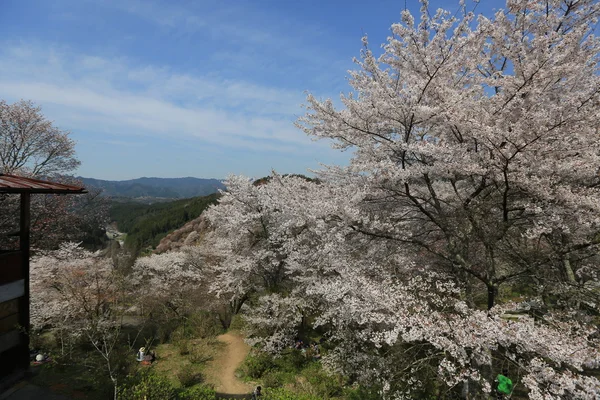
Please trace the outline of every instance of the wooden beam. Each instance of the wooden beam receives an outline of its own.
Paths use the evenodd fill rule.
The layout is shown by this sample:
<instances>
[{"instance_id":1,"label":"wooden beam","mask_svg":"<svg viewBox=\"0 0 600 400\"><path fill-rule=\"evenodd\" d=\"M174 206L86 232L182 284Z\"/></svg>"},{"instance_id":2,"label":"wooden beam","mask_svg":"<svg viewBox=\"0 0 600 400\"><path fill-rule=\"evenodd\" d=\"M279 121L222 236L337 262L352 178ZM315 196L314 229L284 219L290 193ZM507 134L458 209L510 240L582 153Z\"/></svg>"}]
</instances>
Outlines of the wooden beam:
<instances>
[{"instance_id":1,"label":"wooden beam","mask_svg":"<svg viewBox=\"0 0 600 400\"><path fill-rule=\"evenodd\" d=\"M18 313L18 299L14 299L9 301L0 303L0 318L3 318L9 315Z\"/></svg>"},{"instance_id":2,"label":"wooden beam","mask_svg":"<svg viewBox=\"0 0 600 400\"><path fill-rule=\"evenodd\" d=\"M24 294L20 302L19 313L19 324L22 329L21 340L21 344L23 348L23 353L17 363L18 366L25 368L29 366L29 347L30 339L29 335L30 331L30 273L29 269L30 247L30 203L31 193L21 193L20 204L20 249L22 257L22 273L24 284Z\"/></svg>"},{"instance_id":3,"label":"wooden beam","mask_svg":"<svg viewBox=\"0 0 600 400\"><path fill-rule=\"evenodd\" d=\"M15 313L15 314L10 315L0 319L0 334L1 334L12 331L13 330L18 329L19 324L18 323L19 315Z\"/></svg>"},{"instance_id":4,"label":"wooden beam","mask_svg":"<svg viewBox=\"0 0 600 400\"><path fill-rule=\"evenodd\" d=\"M0 286L0 302L4 302L19 298L24 297L25 293L25 281L22 279L17 281L11 282Z\"/></svg>"}]
</instances>

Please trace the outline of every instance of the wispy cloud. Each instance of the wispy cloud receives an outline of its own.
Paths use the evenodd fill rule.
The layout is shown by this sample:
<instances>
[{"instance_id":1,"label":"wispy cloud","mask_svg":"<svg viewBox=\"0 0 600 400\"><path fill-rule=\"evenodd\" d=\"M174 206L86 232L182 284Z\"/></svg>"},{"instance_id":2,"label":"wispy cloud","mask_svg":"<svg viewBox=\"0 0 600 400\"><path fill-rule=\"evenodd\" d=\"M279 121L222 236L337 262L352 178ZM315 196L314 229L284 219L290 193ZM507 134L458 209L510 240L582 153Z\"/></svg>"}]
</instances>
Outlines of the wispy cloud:
<instances>
[{"instance_id":1,"label":"wispy cloud","mask_svg":"<svg viewBox=\"0 0 600 400\"><path fill-rule=\"evenodd\" d=\"M325 142L313 142L292 124L303 112L304 90L311 90L316 96L336 98L342 87L351 56L339 49L339 28L296 13L301 4L269 5L240 0L223 3L210 0L58 0L33 4L36 0L22 0L17 8L29 17L22 25L10 19L3 20L0 30L6 33L0 41L0 96L7 100L30 99L43 106L43 112L61 128L71 130L87 174L129 176L149 173L168 175L190 174L189 169L203 169L202 175L221 176L234 171L250 174L267 174L271 167L296 172L339 157ZM154 162L160 158L171 162Z\"/></svg>"},{"instance_id":2,"label":"wispy cloud","mask_svg":"<svg viewBox=\"0 0 600 400\"><path fill-rule=\"evenodd\" d=\"M96 142L100 143L107 144L115 146L124 147L134 147L139 148L148 146L147 145L147 143L139 141L131 142L119 140L99 140Z\"/></svg>"},{"instance_id":3,"label":"wispy cloud","mask_svg":"<svg viewBox=\"0 0 600 400\"><path fill-rule=\"evenodd\" d=\"M103 7L121 10L151 23L172 35L189 34L200 49L207 43L218 41L222 46L206 56L209 60L219 63L224 62L223 68L235 67L246 73L264 70L280 77L288 77L292 74L297 74L300 69L313 75L316 81L343 81L343 73L350 63L351 56L339 52L330 39L336 33L306 20L299 21L292 16L273 13L263 6L253 6L252 2L231 2L226 8L219 2L211 2L202 0L170 2L154 0L107 0L100 3ZM357 47L360 40L357 36Z\"/></svg>"},{"instance_id":4,"label":"wispy cloud","mask_svg":"<svg viewBox=\"0 0 600 400\"><path fill-rule=\"evenodd\" d=\"M303 95L299 92L264 86L249 82L178 74L163 66L135 66L122 59L111 60L96 56L72 54L60 49L44 49L33 46L9 47L0 54L0 69L4 72L0 78L0 92L12 98L29 98L41 103L60 105L62 112L55 119L78 126L89 126L90 121L95 121L106 130L116 130L172 137L190 137L221 145L278 151L302 151L301 147L311 143L302 133L293 127L294 113L299 113Z\"/></svg>"}]
</instances>

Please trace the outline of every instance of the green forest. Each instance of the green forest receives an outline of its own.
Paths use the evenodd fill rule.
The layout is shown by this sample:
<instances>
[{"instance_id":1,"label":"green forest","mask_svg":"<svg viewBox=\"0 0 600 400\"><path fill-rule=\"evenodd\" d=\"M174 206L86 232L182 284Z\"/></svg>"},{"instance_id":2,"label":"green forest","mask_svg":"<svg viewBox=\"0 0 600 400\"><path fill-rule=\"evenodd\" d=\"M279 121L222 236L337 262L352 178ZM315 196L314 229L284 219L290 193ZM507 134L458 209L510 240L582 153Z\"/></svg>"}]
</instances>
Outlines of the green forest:
<instances>
[{"instance_id":1,"label":"green forest","mask_svg":"<svg viewBox=\"0 0 600 400\"><path fill-rule=\"evenodd\" d=\"M186 223L196 218L209 206L217 203L218 192L207 196L201 196L167 202L161 202L150 204L146 204L135 201L113 201L110 208L110 221L117 224L117 229L126 234L125 247L137 254L148 248L156 248L162 239L174 230L180 228ZM254 180L254 185L260 185L268 182L272 179L271 175ZM300 177L310 182L316 180L301 174L284 174L283 177L290 176Z\"/></svg>"},{"instance_id":2,"label":"green forest","mask_svg":"<svg viewBox=\"0 0 600 400\"><path fill-rule=\"evenodd\" d=\"M170 232L181 227L186 223L196 218L210 205L216 204L219 194L215 193L210 195L179 200L165 203L145 204L134 202L114 202L110 209L110 220L115 222L119 230L127 234L125 241L125 247L137 253L149 247L155 248L159 244L160 240Z\"/></svg>"}]
</instances>

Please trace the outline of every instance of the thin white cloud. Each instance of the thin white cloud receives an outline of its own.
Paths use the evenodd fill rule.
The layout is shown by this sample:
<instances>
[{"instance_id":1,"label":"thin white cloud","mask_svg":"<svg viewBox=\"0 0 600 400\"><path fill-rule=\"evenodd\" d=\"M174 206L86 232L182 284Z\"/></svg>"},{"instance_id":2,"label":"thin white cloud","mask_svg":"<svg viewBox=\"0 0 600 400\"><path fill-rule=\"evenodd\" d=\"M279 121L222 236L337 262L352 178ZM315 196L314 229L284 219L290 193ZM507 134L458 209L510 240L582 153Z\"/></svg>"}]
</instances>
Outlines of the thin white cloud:
<instances>
[{"instance_id":1,"label":"thin white cloud","mask_svg":"<svg viewBox=\"0 0 600 400\"><path fill-rule=\"evenodd\" d=\"M107 139L109 140L98 140L97 142L99 143L108 144L120 147L134 147L138 148L142 147L146 147L147 143L138 141L132 142L125 141L119 140L113 140Z\"/></svg>"},{"instance_id":2,"label":"thin white cloud","mask_svg":"<svg viewBox=\"0 0 600 400\"><path fill-rule=\"evenodd\" d=\"M165 66L130 66L125 59L112 60L92 55L71 54L64 49L46 49L34 46L19 46L0 51L0 92L9 99L27 98L41 104L55 105L53 117L59 126L67 124L70 129L99 131L122 132L128 135L149 135L173 138L193 138L218 145L279 152L309 152L308 146L314 149L315 144L292 125L293 115L302 112L300 105L304 98L303 94L243 81L221 80L210 77L174 74Z\"/></svg>"}]
</instances>

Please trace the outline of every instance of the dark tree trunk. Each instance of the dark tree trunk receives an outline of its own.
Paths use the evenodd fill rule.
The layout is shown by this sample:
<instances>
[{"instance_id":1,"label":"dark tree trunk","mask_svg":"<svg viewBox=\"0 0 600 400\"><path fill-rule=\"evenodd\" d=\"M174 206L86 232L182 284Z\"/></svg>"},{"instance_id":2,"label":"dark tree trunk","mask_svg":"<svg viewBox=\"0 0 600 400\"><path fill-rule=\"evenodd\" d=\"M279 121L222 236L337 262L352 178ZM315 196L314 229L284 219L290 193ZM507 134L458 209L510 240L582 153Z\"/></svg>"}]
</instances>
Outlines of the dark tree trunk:
<instances>
[{"instance_id":1,"label":"dark tree trunk","mask_svg":"<svg viewBox=\"0 0 600 400\"><path fill-rule=\"evenodd\" d=\"M488 298L487 307L489 311L494 306L495 302L495 296L497 291L497 287L492 284L487 284L488 294Z\"/></svg>"}]
</instances>

